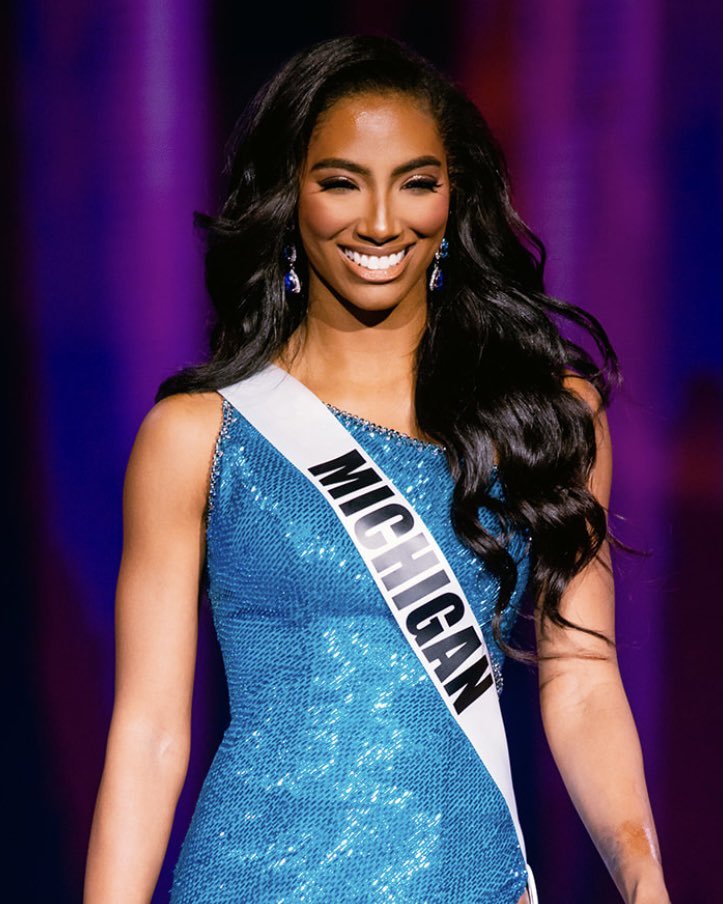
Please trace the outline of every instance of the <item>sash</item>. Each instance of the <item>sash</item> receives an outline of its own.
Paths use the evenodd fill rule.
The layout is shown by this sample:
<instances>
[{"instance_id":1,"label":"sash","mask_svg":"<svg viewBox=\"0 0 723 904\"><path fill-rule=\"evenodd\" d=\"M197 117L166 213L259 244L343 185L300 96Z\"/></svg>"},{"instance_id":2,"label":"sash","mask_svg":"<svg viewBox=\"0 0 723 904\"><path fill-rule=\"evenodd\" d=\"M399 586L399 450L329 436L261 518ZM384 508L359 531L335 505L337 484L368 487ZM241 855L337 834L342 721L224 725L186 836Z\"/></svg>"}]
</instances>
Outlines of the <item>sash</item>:
<instances>
[{"instance_id":1,"label":"sash","mask_svg":"<svg viewBox=\"0 0 723 904\"><path fill-rule=\"evenodd\" d=\"M311 390L282 368L270 363L252 376L218 390L263 436L321 492L348 532L408 643L413 649L448 710L477 753L505 799L525 859L525 847L515 801L504 725L484 636L463 591L443 553L415 510L326 406ZM538 903L532 871L526 863L530 904Z\"/></svg>"}]
</instances>

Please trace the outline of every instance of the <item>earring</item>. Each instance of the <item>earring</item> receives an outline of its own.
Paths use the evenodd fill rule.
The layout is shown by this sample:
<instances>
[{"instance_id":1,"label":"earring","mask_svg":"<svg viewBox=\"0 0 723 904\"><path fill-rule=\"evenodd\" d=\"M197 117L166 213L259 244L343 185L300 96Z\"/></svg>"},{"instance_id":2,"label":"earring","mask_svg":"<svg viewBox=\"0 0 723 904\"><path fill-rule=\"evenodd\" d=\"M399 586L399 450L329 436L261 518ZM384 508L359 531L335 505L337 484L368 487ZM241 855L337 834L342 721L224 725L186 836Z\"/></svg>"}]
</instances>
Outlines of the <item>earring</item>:
<instances>
[{"instance_id":1,"label":"earring","mask_svg":"<svg viewBox=\"0 0 723 904\"><path fill-rule=\"evenodd\" d=\"M284 277L284 287L287 292L297 294L301 292L301 284L298 275L294 269L294 263L297 257L296 249L294 244L290 243L284 247L283 251L284 257L288 267Z\"/></svg>"},{"instance_id":2,"label":"earring","mask_svg":"<svg viewBox=\"0 0 723 904\"><path fill-rule=\"evenodd\" d=\"M438 291L444 286L444 277L440 262L444 259L448 257L448 241L444 236L434 257L434 267L429 282L429 287L430 291Z\"/></svg>"}]
</instances>

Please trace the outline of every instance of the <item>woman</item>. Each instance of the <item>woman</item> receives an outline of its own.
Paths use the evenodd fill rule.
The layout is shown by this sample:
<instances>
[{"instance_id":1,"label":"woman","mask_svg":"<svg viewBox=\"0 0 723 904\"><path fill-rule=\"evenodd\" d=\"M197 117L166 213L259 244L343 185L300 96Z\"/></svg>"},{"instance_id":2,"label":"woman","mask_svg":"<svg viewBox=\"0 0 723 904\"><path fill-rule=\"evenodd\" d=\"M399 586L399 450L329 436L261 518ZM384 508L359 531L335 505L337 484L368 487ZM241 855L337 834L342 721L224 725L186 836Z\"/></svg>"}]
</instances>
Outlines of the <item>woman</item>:
<instances>
[{"instance_id":1,"label":"woman","mask_svg":"<svg viewBox=\"0 0 723 904\"><path fill-rule=\"evenodd\" d=\"M230 193L219 217L198 217L207 234L207 285L217 313L210 361L166 379L138 434L128 467L124 500L125 542L118 584L116 701L89 848L85 901L148 901L157 880L188 762L199 576L206 581L229 684L231 721L204 784L175 870L171 898L174 902L368 901L523 902L537 899L514 802L498 701L504 655L531 659L508 643L526 585L534 598L541 707L547 738L573 800L626 902L667 901L636 732L616 664L607 511L612 457L605 412L618 364L602 329L592 317L543 293L543 248L511 208L502 156L475 106L431 65L392 39L345 36L298 53L260 92L237 129L230 159ZM560 332L565 319L589 331L604 359L602 368Z\"/></svg>"}]
</instances>

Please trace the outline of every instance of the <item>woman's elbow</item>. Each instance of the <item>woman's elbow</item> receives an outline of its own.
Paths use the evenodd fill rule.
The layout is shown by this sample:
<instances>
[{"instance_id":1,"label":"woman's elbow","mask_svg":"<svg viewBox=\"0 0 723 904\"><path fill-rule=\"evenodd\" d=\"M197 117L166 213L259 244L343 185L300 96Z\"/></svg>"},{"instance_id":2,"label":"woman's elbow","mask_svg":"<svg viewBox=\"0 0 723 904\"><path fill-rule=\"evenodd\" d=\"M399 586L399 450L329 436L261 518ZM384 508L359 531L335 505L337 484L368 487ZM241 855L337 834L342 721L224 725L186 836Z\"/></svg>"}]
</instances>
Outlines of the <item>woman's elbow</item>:
<instances>
[{"instance_id":1,"label":"woman's elbow","mask_svg":"<svg viewBox=\"0 0 723 904\"><path fill-rule=\"evenodd\" d=\"M190 756L191 735L190 726L185 724L170 728L151 719L120 713L115 713L110 727L106 760L112 765L122 763L128 768L152 771L159 781L181 788L186 778Z\"/></svg>"}]
</instances>

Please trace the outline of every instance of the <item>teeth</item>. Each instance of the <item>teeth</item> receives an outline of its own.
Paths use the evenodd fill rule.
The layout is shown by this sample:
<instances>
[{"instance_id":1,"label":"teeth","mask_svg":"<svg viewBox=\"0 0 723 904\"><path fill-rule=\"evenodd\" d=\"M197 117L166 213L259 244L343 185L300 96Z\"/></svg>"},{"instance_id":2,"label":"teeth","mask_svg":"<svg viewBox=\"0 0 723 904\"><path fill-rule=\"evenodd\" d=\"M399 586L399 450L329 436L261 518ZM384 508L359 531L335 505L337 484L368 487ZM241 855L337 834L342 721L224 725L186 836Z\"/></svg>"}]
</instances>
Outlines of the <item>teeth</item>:
<instances>
[{"instance_id":1,"label":"teeth","mask_svg":"<svg viewBox=\"0 0 723 904\"><path fill-rule=\"evenodd\" d=\"M343 251L348 258L358 265L367 269L374 270L384 270L397 265L402 260L406 253L406 249L392 255L377 256L362 254L345 248Z\"/></svg>"}]
</instances>

